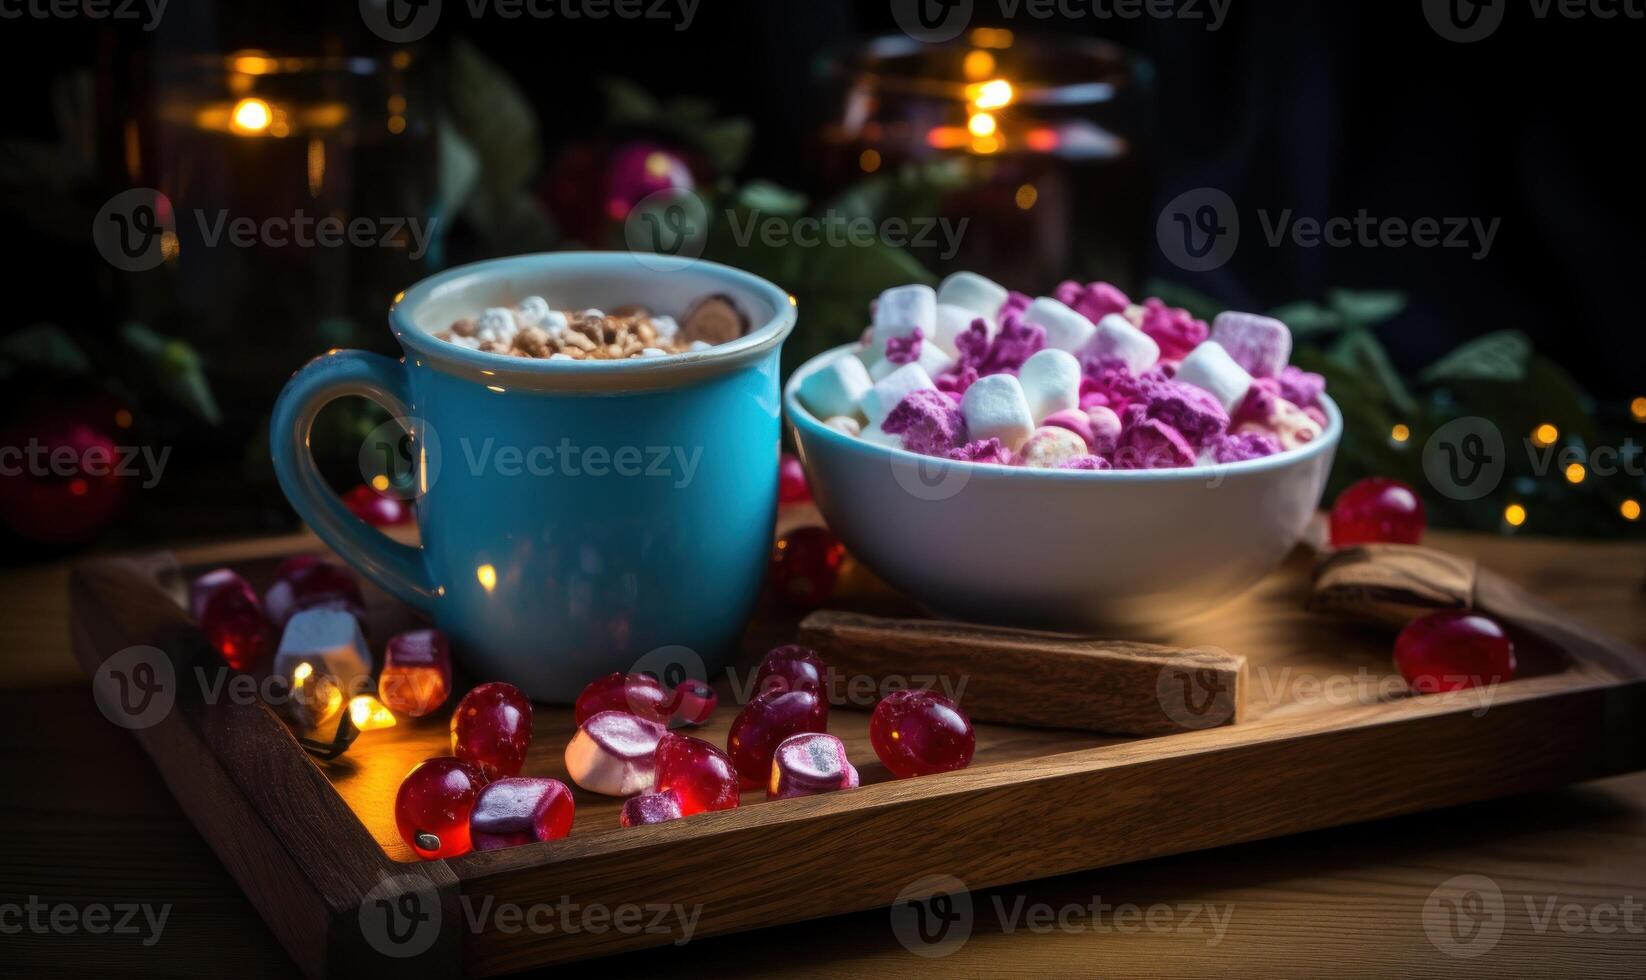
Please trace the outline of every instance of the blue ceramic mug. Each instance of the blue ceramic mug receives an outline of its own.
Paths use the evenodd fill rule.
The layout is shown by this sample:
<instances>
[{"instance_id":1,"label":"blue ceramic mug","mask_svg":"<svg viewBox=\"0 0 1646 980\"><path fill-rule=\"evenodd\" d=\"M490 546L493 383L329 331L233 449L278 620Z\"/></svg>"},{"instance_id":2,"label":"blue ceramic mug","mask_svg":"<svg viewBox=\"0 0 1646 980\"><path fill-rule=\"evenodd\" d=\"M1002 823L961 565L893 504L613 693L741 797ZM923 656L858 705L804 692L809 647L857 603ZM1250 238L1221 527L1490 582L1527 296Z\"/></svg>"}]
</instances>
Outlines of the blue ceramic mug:
<instances>
[{"instance_id":1,"label":"blue ceramic mug","mask_svg":"<svg viewBox=\"0 0 1646 980\"><path fill-rule=\"evenodd\" d=\"M720 670L753 609L770 552L776 509L779 439L779 353L797 315L788 293L753 275L705 261L611 252L527 255L459 267L425 280L397 297L388 318L404 354L399 360L359 351L332 351L307 364L287 383L272 412L271 443L277 478L295 510L343 559L393 596L431 616L478 679L512 681L536 700L569 703L589 681L668 647L710 672ZM466 349L431 336L460 318L540 294L556 309L615 309L632 303L677 316L708 293L726 295L749 319L752 329L739 339L698 352L664 358L588 361L515 358ZM312 421L326 403L351 394L372 399L388 410L409 434L421 547L397 543L353 516L319 474L307 447Z\"/></svg>"}]
</instances>

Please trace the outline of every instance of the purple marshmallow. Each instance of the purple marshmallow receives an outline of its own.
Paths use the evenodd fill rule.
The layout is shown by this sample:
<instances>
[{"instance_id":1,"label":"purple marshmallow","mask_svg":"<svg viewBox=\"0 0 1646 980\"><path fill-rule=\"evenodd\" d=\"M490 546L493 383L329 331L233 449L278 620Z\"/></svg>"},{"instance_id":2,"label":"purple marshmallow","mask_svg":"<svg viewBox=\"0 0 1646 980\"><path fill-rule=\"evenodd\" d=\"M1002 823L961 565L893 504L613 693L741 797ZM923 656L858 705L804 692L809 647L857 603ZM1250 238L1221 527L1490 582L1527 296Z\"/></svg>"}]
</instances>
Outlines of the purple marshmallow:
<instances>
[{"instance_id":1,"label":"purple marshmallow","mask_svg":"<svg viewBox=\"0 0 1646 980\"><path fill-rule=\"evenodd\" d=\"M1011 453L997 437L968 443L960 448L950 450L947 454L948 459L959 461L1010 465L1012 458Z\"/></svg>"},{"instance_id":2,"label":"purple marshmallow","mask_svg":"<svg viewBox=\"0 0 1646 980\"><path fill-rule=\"evenodd\" d=\"M1082 471L1102 471L1111 469L1112 467L1109 461L1100 456L1090 455L1066 461L1056 469Z\"/></svg>"},{"instance_id":3,"label":"purple marshmallow","mask_svg":"<svg viewBox=\"0 0 1646 980\"><path fill-rule=\"evenodd\" d=\"M1216 317L1210 338L1224 348L1239 365L1255 378L1276 377L1288 363L1292 348L1292 338L1289 328L1279 320L1248 313L1226 312Z\"/></svg>"},{"instance_id":4,"label":"purple marshmallow","mask_svg":"<svg viewBox=\"0 0 1646 980\"><path fill-rule=\"evenodd\" d=\"M1222 436L1213 447L1212 455L1215 462L1221 464L1238 462L1275 455L1281 451L1281 445L1272 437L1266 434L1251 432Z\"/></svg>"},{"instance_id":5,"label":"purple marshmallow","mask_svg":"<svg viewBox=\"0 0 1646 980\"><path fill-rule=\"evenodd\" d=\"M888 362L899 365L903 365L917 361L920 357L924 334L920 327L915 327L910 334L902 337L893 337L887 340L885 355Z\"/></svg>"},{"instance_id":6,"label":"purple marshmallow","mask_svg":"<svg viewBox=\"0 0 1646 980\"><path fill-rule=\"evenodd\" d=\"M1193 466L1196 460L1196 453L1187 440L1172 427L1156 419L1146 418L1124 429L1115 453L1114 463L1117 469L1130 470L1176 468Z\"/></svg>"},{"instance_id":7,"label":"purple marshmallow","mask_svg":"<svg viewBox=\"0 0 1646 980\"><path fill-rule=\"evenodd\" d=\"M1146 417L1160 421L1180 433L1197 452L1205 448L1228 429L1230 422L1228 415L1213 395L1198 387L1173 381L1165 381L1150 387L1145 405Z\"/></svg>"},{"instance_id":8,"label":"purple marshmallow","mask_svg":"<svg viewBox=\"0 0 1646 980\"><path fill-rule=\"evenodd\" d=\"M1145 301L1141 330L1159 344L1161 359L1180 360L1208 337L1208 328L1204 322L1193 317L1187 310L1169 307L1159 299L1151 298Z\"/></svg>"},{"instance_id":9,"label":"purple marshmallow","mask_svg":"<svg viewBox=\"0 0 1646 980\"><path fill-rule=\"evenodd\" d=\"M1305 409L1315 407L1325 389L1326 383L1322 375L1306 371L1288 364L1278 375L1279 394L1288 401Z\"/></svg>"},{"instance_id":10,"label":"purple marshmallow","mask_svg":"<svg viewBox=\"0 0 1646 980\"><path fill-rule=\"evenodd\" d=\"M930 389L923 389L911 393L888 414L881 427L888 435L901 435L903 448L909 451L926 455L940 456L965 443L966 428L963 415L951 398L944 393Z\"/></svg>"}]
</instances>

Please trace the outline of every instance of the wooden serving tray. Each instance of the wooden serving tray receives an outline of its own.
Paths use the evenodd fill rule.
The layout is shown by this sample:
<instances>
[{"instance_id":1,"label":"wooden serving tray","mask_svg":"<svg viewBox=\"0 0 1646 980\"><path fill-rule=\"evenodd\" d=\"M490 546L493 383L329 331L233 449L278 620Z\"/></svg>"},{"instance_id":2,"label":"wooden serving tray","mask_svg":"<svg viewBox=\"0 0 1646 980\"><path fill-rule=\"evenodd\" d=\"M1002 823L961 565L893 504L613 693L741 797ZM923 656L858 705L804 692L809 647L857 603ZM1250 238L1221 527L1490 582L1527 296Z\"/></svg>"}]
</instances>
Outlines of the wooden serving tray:
<instances>
[{"instance_id":1,"label":"wooden serving tray","mask_svg":"<svg viewBox=\"0 0 1646 980\"><path fill-rule=\"evenodd\" d=\"M857 790L774 803L745 792L743 807L649 827L619 829L619 802L576 790L576 824L566 840L417 863L395 830L391 807L399 780L416 761L449 752L444 714L364 734L345 757L323 764L306 755L275 711L257 699L207 696L193 669L218 665L179 604L181 583L224 558L261 588L289 545L242 545L184 568L170 555L101 561L79 567L71 579L73 646L104 698L135 645L161 650L176 677L174 707L135 732L186 811L301 968L310 976L359 976L361 970L392 968L409 976L488 975L684 940L683 909L694 935L720 934L924 898L911 884L938 874L979 888L1472 801L1646 768L1646 654L1586 630L1502 579L1481 571L1477 602L1511 626L1520 656L1520 679L1488 689L1412 698L1390 671L1392 631L1307 611L1312 556L1301 552L1248 596L1206 618L1126 641L1225 651L1245 661L1241 697L1205 728L1174 709L1165 683L1160 704L1188 730L1148 738L978 723L975 761L964 771L898 782L877 762L867 739L868 704L834 704L829 729L843 739L864 780ZM539 705L525 774L567 779L561 754L573 728L570 710ZM367 633L376 651L392 631L412 625L406 612L368 587ZM697 735L722 745L749 673L739 670L718 685L723 706ZM845 610L910 616L912 605L873 586L851 589ZM743 662L796 635L794 618L751 625ZM572 932L557 915L566 905L603 911ZM989 664L976 659L977 676L942 680L987 683ZM515 916L548 906L534 928Z\"/></svg>"}]
</instances>

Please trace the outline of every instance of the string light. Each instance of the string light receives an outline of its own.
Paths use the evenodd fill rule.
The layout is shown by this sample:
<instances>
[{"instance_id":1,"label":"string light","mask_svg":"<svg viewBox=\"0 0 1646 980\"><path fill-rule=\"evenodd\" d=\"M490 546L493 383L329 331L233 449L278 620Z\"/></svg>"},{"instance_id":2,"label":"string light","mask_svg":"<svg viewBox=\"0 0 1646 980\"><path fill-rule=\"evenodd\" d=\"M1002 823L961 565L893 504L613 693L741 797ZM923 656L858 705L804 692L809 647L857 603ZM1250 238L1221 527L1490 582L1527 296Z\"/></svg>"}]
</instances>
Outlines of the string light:
<instances>
[{"instance_id":1,"label":"string light","mask_svg":"<svg viewBox=\"0 0 1646 980\"><path fill-rule=\"evenodd\" d=\"M1504 520L1512 527L1519 527L1525 524L1528 517L1528 513L1525 507L1517 503L1511 503L1504 509Z\"/></svg>"},{"instance_id":2,"label":"string light","mask_svg":"<svg viewBox=\"0 0 1646 980\"><path fill-rule=\"evenodd\" d=\"M1025 183L1018 188L1015 195L1015 204L1022 210L1028 210L1033 208L1038 199L1038 189L1032 184Z\"/></svg>"},{"instance_id":3,"label":"string light","mask_svg":"<svg viewBox=\"0 0 1646 980\"><path fill-rule=\"evenodd\" d=\"M231 125L235 131L249 135L261 134L269 128L273 115L269 105L266 101L256 98L246 98L240 100L231 111Z\"/></svg>"},{"instance_id":4,"label":"string light","mask_svg":"<svg viewBox=\"0 0 1646 980\"><path fill-rule=\"evenodd\" d=\"M963 72L968 79L975 80L980 80L988 78L994 73L996 66L996 59L990 52L983 50L971 50L963 60Z\"/></svg>"},{"instance_id":5,"label":"string light","mask_svg":"<svg viewBox=\"0 0 1646 980\"><path fill-rule=\"evenodd\" d=\"M1552 445L1559 437L1559 429L1552 424L1545 423L1538 426L1532 433L1533 442L1540 447L1546 447Z\"/></svg>"},{"instance_id":6,"label":"string light","mask_svg":"<svg viewBox=\"0 0 1646 980\"><path fill-rule=\"evenodd\" d=\"M361 732L391 727L397 723L393 713L376 698L370 695L362 694L350 699L349 711L352 722Z\"/></svg>"},{"instance_id":7,"label":"string light","mask_svg":"<svg viewBox=\"0 0 1646 980\"><path fill-rule=\"evenodd\" d=\"M1392 427L1391 434L1392 441L1398 444L1406 443L1410 439L1411 433L1408 425L1397 423Z\"/></svg>"},{"instance_id":8,"label":"string light","mask_svg":"<svg viewBox=\"0 0 1646 980\"><path fill-rule=\"evenodd\" d=\"M1624 519L1632 522L1637 520L1641 517L1642 509L1640 502L1631 498L1623 501L1620 506L1620 512Z\"/></svg>"},{"instance_id":9,"label":"string light","mask_svg":"<svg viewBox=\"0 0 1646 980\"><path fill-rule=\"evenodd\" d=\"M494 590L497 582L497 574L494 566L490 564L482 564L476 568L477 579L485 591L490 592Z\"/></svg>"},{"instance_id":10,"label":"string light","mask_svg":"<svg viewBox=\"0 0 1646 980\"><path fill-rule=\"evenodd\" d=\"M1646 396L1634 398L1631 404L1631 413L1635 421L1646 422Z\"/></svg>"},{"instance_id":11,"label":"string light","mask_svg":"<svg viewBox=\"0 0 1646 980\"><path fill-rule=\"evenodd\" d=\"M968 119L968 130L975 137L982 138L992 136L996 131L999 125L993 115L987 112L977 112Z\"/></svg>"},{"instance_id":12,"label":"string light","mask_svg":"<svg viewBox=\"0 0 1646 980\"><path fill-rule=\"evenodd\" d=\"M998 78L968 87L967 98L979 109L995 109L1005 107L1012 102L1015 94L1011 84L1004 79Z\"/></svg>"},{"instance_id":13,"label":"string light","mask_svg":"<svg viewBox=\"0 0 1646 980\"><path fill-rule=\"evenodd\" d=\"M862 151L859 158L860 168L866 173L874 173L880 168L882 161L881 155L876 149L868 148Z\"/></svg>"},{"instance_id":14,"label":"string light","mask_svg":"<svg viewBox=\"0 0 1646 980\"><path fill-rule=\"evenodd\" d=\"M1564 472L1566 480L1575 485L1580 484L1585 480L1587 473L1586 469L1581 463L1573 462L1566 467Z\"/></svg>"}]
</instances>

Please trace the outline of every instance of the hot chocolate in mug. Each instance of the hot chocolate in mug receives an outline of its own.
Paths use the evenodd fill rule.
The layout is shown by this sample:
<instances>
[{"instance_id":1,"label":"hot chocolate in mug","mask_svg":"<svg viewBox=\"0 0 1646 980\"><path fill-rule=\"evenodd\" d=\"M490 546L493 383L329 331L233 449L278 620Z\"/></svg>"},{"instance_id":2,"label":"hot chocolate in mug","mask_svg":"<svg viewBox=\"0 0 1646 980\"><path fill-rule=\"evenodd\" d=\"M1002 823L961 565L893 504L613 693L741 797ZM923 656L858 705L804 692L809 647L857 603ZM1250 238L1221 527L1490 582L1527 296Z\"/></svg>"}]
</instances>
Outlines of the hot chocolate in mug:
<instances>
[{"instance_id":1,"label":"hot chocolate in mug","mask_svg":"<svg viewBox=\"0 0 1646 980\"><path fill-rule=\"evenodd\" d=\"M665 659L719 671L752 611L770 554L776 510L780 430L779 353L797 315L787 292L753 275L706 261L612 252L524 255L459 267L422 281L396 298L388 317L403 358L342 349L319 356L292 376L275 405L271 426L272 455L280 485L296 511L341 558L394 597L425 613L449 638L475 680L509 680L537 700L568 703L595 677ZM750 321L746 335L700 351L672 356L603 361L521 358L469 349L434 337L457 320L537 294L557 309L612 309L633 305L676 316L711 293L727 297ZM415 548L392 540L354 516L321 477L307 448L311 424L327 402L360 395L383 405L407 430L421 544Z\"/></svg>"}]
</instances>

